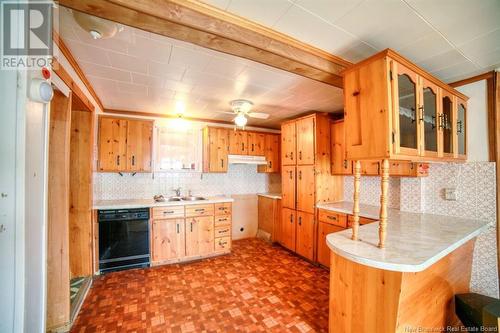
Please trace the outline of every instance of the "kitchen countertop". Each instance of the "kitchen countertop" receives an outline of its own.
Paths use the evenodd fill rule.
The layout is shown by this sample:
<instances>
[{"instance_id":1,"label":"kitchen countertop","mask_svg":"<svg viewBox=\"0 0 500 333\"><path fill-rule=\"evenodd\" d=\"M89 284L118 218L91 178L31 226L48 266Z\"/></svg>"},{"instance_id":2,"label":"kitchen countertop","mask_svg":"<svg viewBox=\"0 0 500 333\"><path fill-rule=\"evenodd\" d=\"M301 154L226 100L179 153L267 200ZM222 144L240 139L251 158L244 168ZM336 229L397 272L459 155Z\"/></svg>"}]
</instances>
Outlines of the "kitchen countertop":
<instances>
[{"instance_id":1,"label":"kitchen countertop","mask_svg":"<svg viewBox=\"0 0 500 333\"><path fill-rule=\"evenodd\" d=\"M359 227L359 241L351 240L352 233L351 229L327 235L326 241L329 248L335 253L351 261L364 265L380 269L403 272L418 272L426 269L470 240L478 236L487 226L488 222L484 221L439 215L402 212L391 208L388 213L386 246L383 250L377 247L379 239L378 230L378 223L367 224ZM352 214L352 202L340 202L329 204L321 204L316 207L334 211ZM379 215L377 206L360 205L360 216L378 219Z\"/></svg>"},{"instance_id":2,"label":"kitchen countertop","mask_svg":"<svg viewBox=\"0 0 500 333\"><path fill-rule=\"evenodd\" d=\"M267 198L276 199L282 199L282 197L281 193L267 192L269 193L258 193L258 196L267 197Z\"/></svg>"},{"instance_id":3,"label":"kitchen countertop","mask_svg":"<svg viewBox=\"0 0 500 333\"><path fill-rule=\"evenodd\" d=\"M152 199L136 199L114 200L98 200L93 203L93 209L97 209L101 210L106 209L125 209L142 208L151 207L174 206L194 205L199 204L209 204L229 202L233 202L235 200L228 197L224 197L206 197L208 200L190 201L156 202Z\"/></svg>"}]
</instances>

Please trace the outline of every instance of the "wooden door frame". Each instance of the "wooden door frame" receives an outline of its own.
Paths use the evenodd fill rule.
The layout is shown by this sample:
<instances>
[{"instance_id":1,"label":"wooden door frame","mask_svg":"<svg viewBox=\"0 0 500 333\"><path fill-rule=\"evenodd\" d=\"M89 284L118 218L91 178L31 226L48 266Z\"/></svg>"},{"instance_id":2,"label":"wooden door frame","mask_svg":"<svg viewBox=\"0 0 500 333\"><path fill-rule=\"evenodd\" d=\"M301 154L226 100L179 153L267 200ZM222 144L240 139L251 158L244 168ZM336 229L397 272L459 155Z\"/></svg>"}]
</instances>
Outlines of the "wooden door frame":
<instances>
[{"instance_id":1,"label":"wooden door frame","mask_svg":"<svg viewBox=\"0 0 500 333\"><path fill-rule=\"evenodd\" d=\"M348 61L286 35L253 22L201 2L192 0L143 0L139 1L117 0L59 0L60 5L79 11L143 30L191 43L217 51L258 62L321 82L341 88L343 85L341 72L353 64Z\"/></svg>"},{"instance_id":2,"label":"wooden door frame","mask_svg":"<svg viewBox=\"0 0 500 333\"><path fill-rule=\"evenodd\" d=\"M497 250L498 276L500 276L500 201L499 195L500 181L500 98L500 72L492 71L448 84L453 87L458 87L486 79L487 91L488 132L489 160L491 162L496 162L495 169L496 167L496 222L497 244Z\"/></svg>"}]
</instances>

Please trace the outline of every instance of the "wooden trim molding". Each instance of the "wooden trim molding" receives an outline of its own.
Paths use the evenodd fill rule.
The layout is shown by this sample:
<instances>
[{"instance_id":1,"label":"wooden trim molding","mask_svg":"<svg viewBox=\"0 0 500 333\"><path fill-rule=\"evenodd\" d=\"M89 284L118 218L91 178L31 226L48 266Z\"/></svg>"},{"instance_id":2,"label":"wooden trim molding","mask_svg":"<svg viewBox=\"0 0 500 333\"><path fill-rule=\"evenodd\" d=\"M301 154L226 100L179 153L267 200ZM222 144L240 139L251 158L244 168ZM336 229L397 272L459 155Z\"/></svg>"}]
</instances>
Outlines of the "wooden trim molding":
<instances>
[{"instance_id":1,"label":"wooden trim molding","mask_svg":"<svg viewBox=\"0 0 500 333\"><path fill-rule=\"evenodd\" d=\"M53 59L52 66L54 72L71 90L73 94L72 102L75 106L74 109L83 110L92 112L96 109L94 106L86 96L85 94L80 88L73 80L70 75L59 62L55 59Z\"/></svg>"},{"instance_id":2,"label":"wooden trim molding","mask_svg":"<svg viewBox=\"0 0 500 333\"><path fill-rule=\"evenodd\" d=\"M104 109L102 115L111 114L116 114L125 117L130 116L147 117L164 118L171 119L178 118L176 115L156 113L140 111L135 111L112 109ZM191 117L183 117L181 118L189 121L210 123L231 125L235 125L234 122L212 119L201 118ZM270 127L266 126L254 125L256 126L250 125L246 127L251 127L267 129L278 130L279 128Z\"/></svg>"},{"instance_id":3,"label":"wooden trim molding","mask_svg":"<svg viewBox=\"0 0 500 333\"><path fill-rule=\"evenodd\" d=\"M455 88L461 86L476 82L481 80L490 79L494 77L494 71L490 71L485 73L468 78L450 83L449 84L450 86Z\"/></svg>"},{"instance_id":4,"label":"wooden trim molding","mask_svg":"<svg viewBox=\"0 0 500 333\"><path fill-rule=\"evenodd\" d=\"M497 248L499 276L500 276L500 208L500 200L499 196L500 182L500 116L500 72L495 72L493 78L491 79L493 82L493 93L492 100L494 103L493 114L489 121L493 122L493 132L491 132L490 136L494 136L494 160L496 163L496 199L497 213L496 217L497 239Z\"/></svg>"},{"instance_id":5,"label":"wooden trim molding","mask_svg":"<svg viewBox=\"0 0 500 333\"><path fill-rule=\"evenodd\" d=\"M83 72L83 71L72 54L69 49L64 42L57 32L53 29L53 40L67 60L85 86L102 111L104 109L103 104L90 83Z\"/></svg>"},{"instance_id":6,"label":"wooden trim molding","mask_svg":"<svg viewBox=\"0 0 500 333\"><path fill-rule=\"evenodd\" d=\"M139 1L117 0L59 0L61 5L96 16L140 29L172 38L192 43L207 48L251 60L338 87L342 87L342 80L341 71L353 64L343 59L258 24L197 1L189 0L145 0Z\"/></svg>"}]
</instances>

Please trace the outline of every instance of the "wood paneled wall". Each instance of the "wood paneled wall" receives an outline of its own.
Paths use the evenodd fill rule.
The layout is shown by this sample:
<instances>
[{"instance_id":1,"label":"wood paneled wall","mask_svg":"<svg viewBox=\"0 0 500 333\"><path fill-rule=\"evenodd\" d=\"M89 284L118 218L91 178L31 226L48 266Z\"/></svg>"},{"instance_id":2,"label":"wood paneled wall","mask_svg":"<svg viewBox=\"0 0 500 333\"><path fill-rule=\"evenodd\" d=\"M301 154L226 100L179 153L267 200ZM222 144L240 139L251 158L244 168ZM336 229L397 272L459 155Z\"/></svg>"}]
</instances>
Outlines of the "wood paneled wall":
<instances>
[{"instance_id":1,"label":"wood paneled wall","mask_svg":"<svg viewBox=\"0 0 500 333\"><path fill-rule=\"evenodd\" d=\"M51 102L49 136L48 189L48 219L47 242L47 329L61 327L68 324L70 319L70 308L69 285L70 281L69 262L69 185L71 110L71 97L66 97L60 91L55 91L54 97Z\"/></svg>"},{"instance_id":2,"label":"wood paneled wall","mask_svg":"<svg viewBox=\"0 0 500 333\"><path fill-rule=\"evenodd\" d=\"M71 277L87 276L92 275L92 196L92 167L94 123L94 115L92 112L73 110L71 117L70 165L70 191L69 195L70 199L69 220L69 237L70 241L69 248Z\"/></svg>"}]
</instances>

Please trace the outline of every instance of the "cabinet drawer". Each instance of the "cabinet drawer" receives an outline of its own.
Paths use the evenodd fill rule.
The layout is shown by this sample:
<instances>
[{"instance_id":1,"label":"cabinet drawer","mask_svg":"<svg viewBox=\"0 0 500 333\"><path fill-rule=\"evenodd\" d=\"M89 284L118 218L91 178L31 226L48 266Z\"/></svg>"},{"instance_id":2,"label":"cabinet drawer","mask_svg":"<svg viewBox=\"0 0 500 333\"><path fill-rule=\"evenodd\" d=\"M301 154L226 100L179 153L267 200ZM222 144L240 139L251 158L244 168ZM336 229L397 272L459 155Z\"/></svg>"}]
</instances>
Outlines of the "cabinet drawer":
<instances>
[{"instance_id":1,"label":"cabinet drawer","mask_svg":"<svg viewBox=\"0 0 500 333\"><path fill-rule=\"evenodd\" d=\"M359 224L362 225L368 224L371 223L378 221L376 220L360 216ZM347 227L350 228L352 227L353 221L353 215L348 215L348 220Z\"/></svg>"},{"instance_id":2,"label":"cabinet drawer","mask_svg":"<svg viewBox=\"0 0 500 333\"><path fill-rule=\"evenodd\" d=\"M186 206L185 210L186 212L186 217L203 216L213 216L214 214L214 205L212 204L205 205L201 204L203 205L190 205Z\"/></svg>"},{"instance_id":3,"label":"cabinet drawer","mask_svg":"<svg viewBox=\"0 0 500 333\"><path fill-rule=\"evenodd\" d=\"M230 215L232 212L232 203L228 202L226 203L218 203L214 205L215 207L215 215Z\"/></svg>"},{"instance_id":4,"label":"cabinet drawer","mask_svg":"<svg viewBox=\"0 0 500 333\"><path fill-rule=\"evenodd\" d=\"M216 216L215 219L215 225L218 226L227 225L229 224L230 226L232 219L230 215L223 215L219 216Z\"/></svg>"},{"instance_id":5,"label":"cabinet drawer","mask_svg":"<svg viewBox=\"0 0 500 333\"><path fill-rule=\"evenodd\" d=\"M183 218L184 216L184 206L166 206L162 207L154 207L153 210L153 219L177 218Z\"/></svg>"},{"instance_id":6,"label":"cabinet drawer","mask_svg":"<svg viewBox=\"0 0 500 333\"><path fill-rule=\"evenodd\" d=\"M333 212L321 209L319 209L319 217L318 215L319 221L320 221L334 225L345 228L347 227L347 218L345 214Z\"/></svg>"},{"instance_id":7,"label":"cabinet drawer","mask_svg":"<svg viewBox=\"0 0 500 333\"><path fill-rule=\"evenodd\" d=\"M227 226L220 226L215 228L215 236L216 238L223 237L230 237L231 231L231 226L229 225L225 225Z\"/></svg>"},{"instance_id":8,"label":"cabinet drawer","mask_svg":"<svg viewBox=\"0 0 500 333\"><path fill-rule=\"evenodd\" d=\"M219 238L215 238L215 251L217 252L226 251L231 249L231 242L230 237L223 237Z\"/></svg>"}]
</instances>

